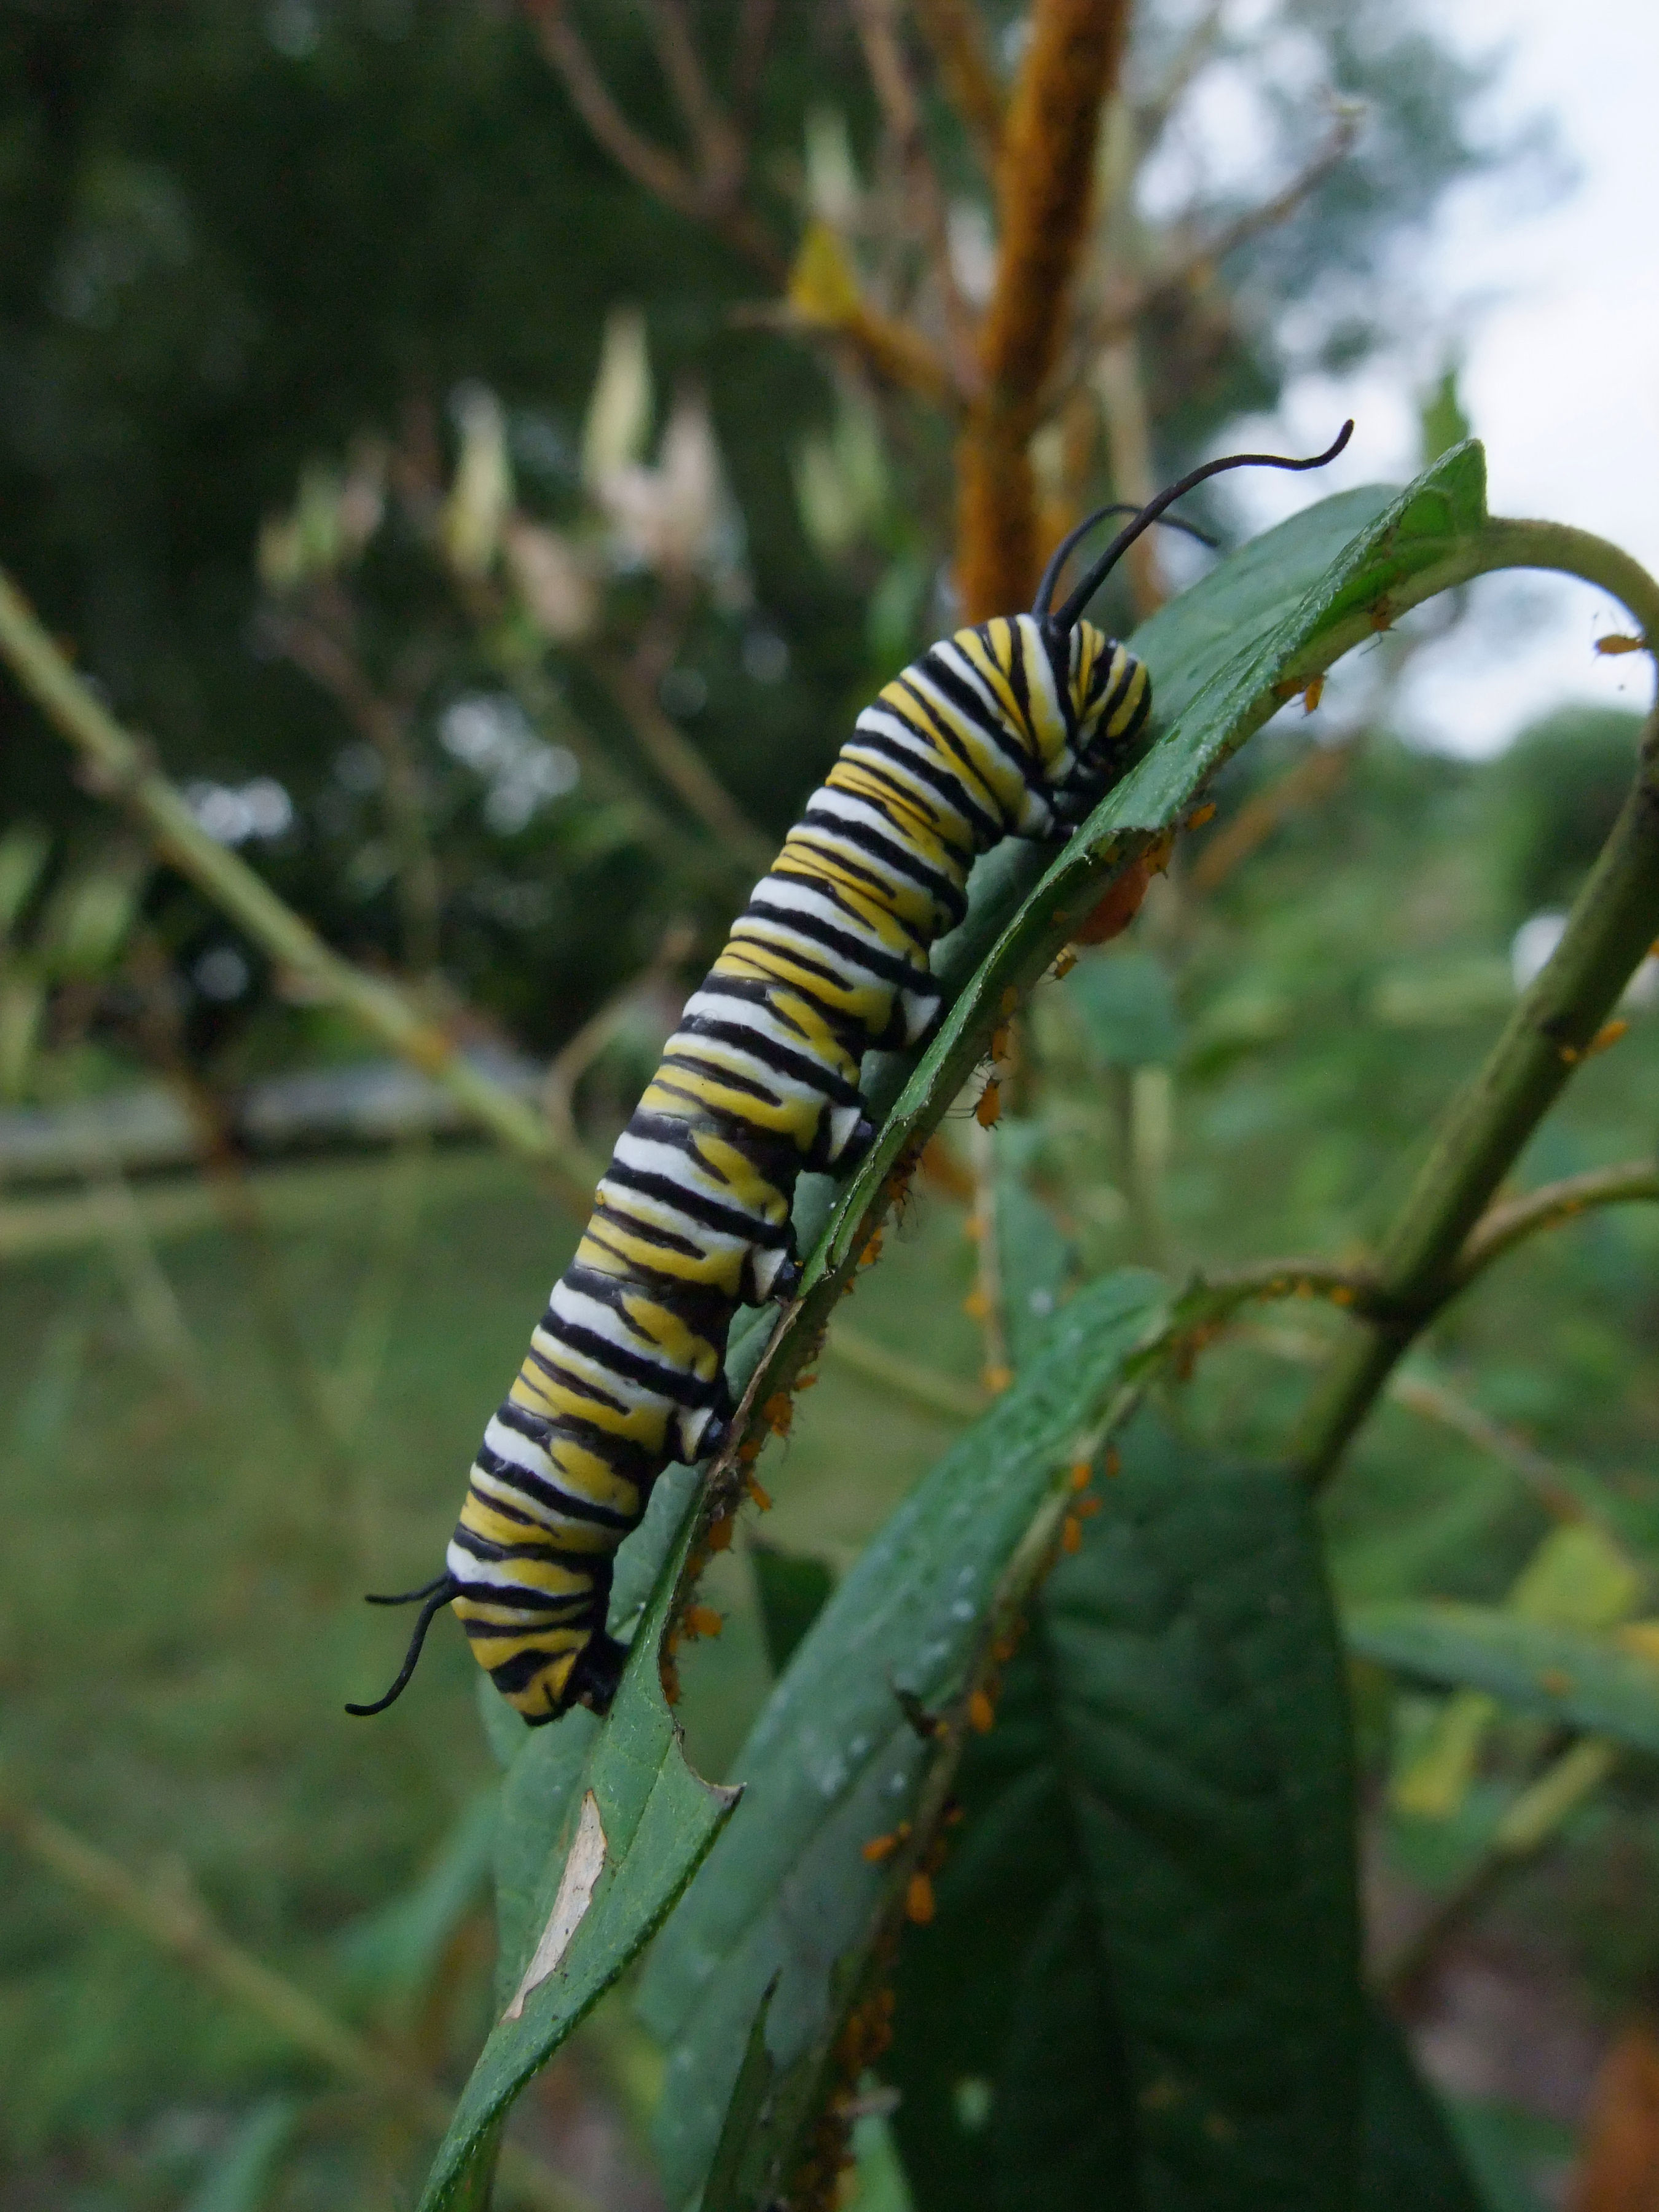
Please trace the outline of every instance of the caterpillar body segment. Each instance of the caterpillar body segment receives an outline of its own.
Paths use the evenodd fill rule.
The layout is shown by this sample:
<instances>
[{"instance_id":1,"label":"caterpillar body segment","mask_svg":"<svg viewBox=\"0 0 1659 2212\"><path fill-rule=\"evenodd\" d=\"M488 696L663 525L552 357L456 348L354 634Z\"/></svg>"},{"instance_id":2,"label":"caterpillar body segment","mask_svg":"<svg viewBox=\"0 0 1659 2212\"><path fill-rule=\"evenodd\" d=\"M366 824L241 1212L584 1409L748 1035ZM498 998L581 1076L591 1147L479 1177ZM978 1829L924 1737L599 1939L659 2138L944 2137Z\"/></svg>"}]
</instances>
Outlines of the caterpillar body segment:
<instances>
[{"instance_id":1,"label":"caterpillar body segment","mask_svg":"<svg viewBox=\"0 0 1659 2212\"><path fill-rule=\"evenodd\" d=\"M744 909L708 975L690 999L606 1170L575 1257L554 1290L510 1396L488 1428L447 1560L453 1608L498 1689L532 1723L608 1698L618 1661L604 1625L615 1547L640 1519L654 1480L670 1461L708 1458L726 1437L731 1410L721 1373L730 1321L738 1306L792 1295L799 1273L788 1215L800 1171L850 1168L872 1136L857 1083L866 1050L921 1042L937 1018L941 994L928 965L933 943L963 918L973 860L1006 836L1062 836L1126 759L1150 705L1145 668L1086 623L1056 639L1029 615L967 629L933 647L861 714L850 740Z\"/></svg>"},{"instance_id":2,"label":"caterpillar body segment","mask_svg":"<svg viewBox=\"0 0 1659 2212\"><path fill-rule=\"evenodd\" d=\"M547 1723L580 1702L603 1711L614 1692L626 1651L605 1631L614 1557L665 1465L712 1457L727 1437L732 1410L722 1373L730 1322L738 1305L793 1297L800 1277L790 1224L791 1197L803 1170L848 1171L873 1139L858 1079L866 1052L922 1042L942 1005L930 951L965 915L967 877L976 858L1007 837L1063 840L1128 765L1152 703L1146 666L1081 617L1106 569L1182 491L1222 468L1262 460L1280 467L1320 466L1346 442L1346 429L1328 454L1304 463L1249 455L1207 465L1139 511L1056 615L1049 608L1063 562L1097 514L1060 547L1030 612L963 629L924 653L869 704L683 1015L597 1188L593 1212L477 1456L442 1577L406 1598L424 1602L403 1669L386 1697L352 1713L383 1711L407 1684L432 1615L449 1602L496 1687L530 1723Z\"/></svg>"}]
</instances>

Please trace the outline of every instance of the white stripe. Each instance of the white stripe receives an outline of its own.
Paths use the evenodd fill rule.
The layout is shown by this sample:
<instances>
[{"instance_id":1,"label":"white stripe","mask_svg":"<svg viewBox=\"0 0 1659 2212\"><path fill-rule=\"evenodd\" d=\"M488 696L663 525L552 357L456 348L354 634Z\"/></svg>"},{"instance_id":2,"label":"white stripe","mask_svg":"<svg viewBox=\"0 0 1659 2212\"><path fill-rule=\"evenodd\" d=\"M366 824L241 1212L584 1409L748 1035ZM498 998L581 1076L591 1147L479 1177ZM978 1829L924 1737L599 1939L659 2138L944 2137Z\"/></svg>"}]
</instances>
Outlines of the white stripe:
<instances>
[{"instance_id":1,"label":"white stripe","mask_svg":"<svg viewBox=\"0 0 1659 2212\"><path fill-rule=\"evenodd\" d=\"M692 1192L736 1211L759 1224L787 1218L781 1194L777 1194L778 1209L774 1218L741 1203L730 1182L703 1164L696 1155L658 1140L642 1138L625 1129L614 1148L613 1158L617 1164L641 1172L662 1175Z\"/></svg>"}]
</instances>

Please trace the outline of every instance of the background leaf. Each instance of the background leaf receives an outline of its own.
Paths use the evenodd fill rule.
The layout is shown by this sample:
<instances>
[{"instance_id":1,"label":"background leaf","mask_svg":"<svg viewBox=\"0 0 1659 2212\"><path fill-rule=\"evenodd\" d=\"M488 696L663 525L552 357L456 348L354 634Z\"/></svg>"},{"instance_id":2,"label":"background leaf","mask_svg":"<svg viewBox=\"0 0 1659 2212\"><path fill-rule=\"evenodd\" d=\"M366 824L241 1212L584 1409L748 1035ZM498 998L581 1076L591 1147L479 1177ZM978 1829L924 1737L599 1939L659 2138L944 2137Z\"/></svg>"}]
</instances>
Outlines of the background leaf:
<instances>
[{"instance_id":1,"label":"background leaf","mask_svg":"<svg viewBox=\"0 0 1659 2212\"><path fill-rule=\"evenodd\" d=\"M1485 1690L1506 1703L1568 1727L1607 1735L1639 1750L1659 1753L1659 1668L1652 1658L1608 1637L1551 1626L1505 1611L1446 1601L1382 1603L1353 1608L1345 1619L1346 1638L1353 1651L1410 1674Z\"/></svg>"},{"instance_id":2,"label":"background leaf","mask_svg":"<svg viewBox=\"0 0 1659 2212\"><path fill-rule=\"evenodd\" d=\"M939 1917L906 1935L900 1957L892 2072L902 2095L894 2125L921 2212L1121 2204L1149 2208L1346 2205L1352 2191L1360 2053L1346 1693L1316 1537L1303 1492L1287 1473L1218 1463L1144 1415L1123 1439L1123 1473L1104 1486L1104 1509L1044 1586L1026 1643L1009 1671L994 1732L969 1748L957 1784L967 1815L938 1884Z\"/></svg>"}]
</instances>

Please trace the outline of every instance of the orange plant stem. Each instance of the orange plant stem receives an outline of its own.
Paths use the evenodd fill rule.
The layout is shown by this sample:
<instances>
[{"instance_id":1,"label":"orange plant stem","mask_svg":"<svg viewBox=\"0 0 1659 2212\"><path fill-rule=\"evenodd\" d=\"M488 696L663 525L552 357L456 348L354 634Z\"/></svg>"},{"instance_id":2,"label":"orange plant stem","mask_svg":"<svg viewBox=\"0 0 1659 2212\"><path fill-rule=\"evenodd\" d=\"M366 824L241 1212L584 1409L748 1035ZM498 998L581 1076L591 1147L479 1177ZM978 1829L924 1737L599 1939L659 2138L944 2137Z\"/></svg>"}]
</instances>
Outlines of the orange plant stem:
<instances>
[{"instance_id":1,"label":"orange plant stem","mask_svg":"<svg viewBox=\"0 0 1659 2212\"><path fill-rule=\"evenodd\" d=\"M957 581L968 621L1016 611L1030 602L1038 569L1035 492L1028 450L1043 387L1059 356L1071 290L1086 229L1102 106L1116 80L1127 27L1128 0L1035 0L1028 47L1004 127L998 175L1000 250L996 281L981 339L983 390L971 409L958 448Z\"/></svg>"}]
</instances>

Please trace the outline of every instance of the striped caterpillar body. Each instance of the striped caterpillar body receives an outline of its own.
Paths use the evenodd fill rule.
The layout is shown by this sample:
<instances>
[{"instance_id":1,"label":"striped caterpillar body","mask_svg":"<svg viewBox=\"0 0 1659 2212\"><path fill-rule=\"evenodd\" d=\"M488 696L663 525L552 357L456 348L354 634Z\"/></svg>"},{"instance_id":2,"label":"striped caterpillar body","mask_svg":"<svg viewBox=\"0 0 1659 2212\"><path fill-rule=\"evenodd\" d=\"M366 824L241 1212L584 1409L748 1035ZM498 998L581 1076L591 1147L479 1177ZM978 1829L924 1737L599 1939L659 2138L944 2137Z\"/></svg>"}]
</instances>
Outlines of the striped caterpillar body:
<instances>
[{"instance_id":1,"label":"striped caterpillar body","mask_svg":"<svg viewBox=\"0 0 1659 2212\"><path fill-rule=\"evenodd\" d=\"M847 1171L873 1138L858 1085L863 1054L922 1042L941 1007L929 949L963 917L974 860L1007 836L1063 840L1127 764L1152 703L1146 666L1080 617L1083 605L1125 544L1201 475L1259 458L1243 455L1196 473L1139 514L1056 617L1048 605L1062 561L1092 516L1054 556L1032 611L963 629L930 648L872 702L739 916L715 964L693 996L614 1152L574 1258L555 1286L512 1389L487 1427L441 1578L386 1603L425 1600L403 1671L374 1712L402 1692L434 1612L450 1603L496 1687L530 1723L611 1701L626 1651L605 1630L614 1556L669 1462L708 1460L726 1442L732 1410L722 1373L728 1328L738 1306L790 1298L799 1276L790 1222L792 1195L803 1170Z\"/></svg>"}]
</instances>

